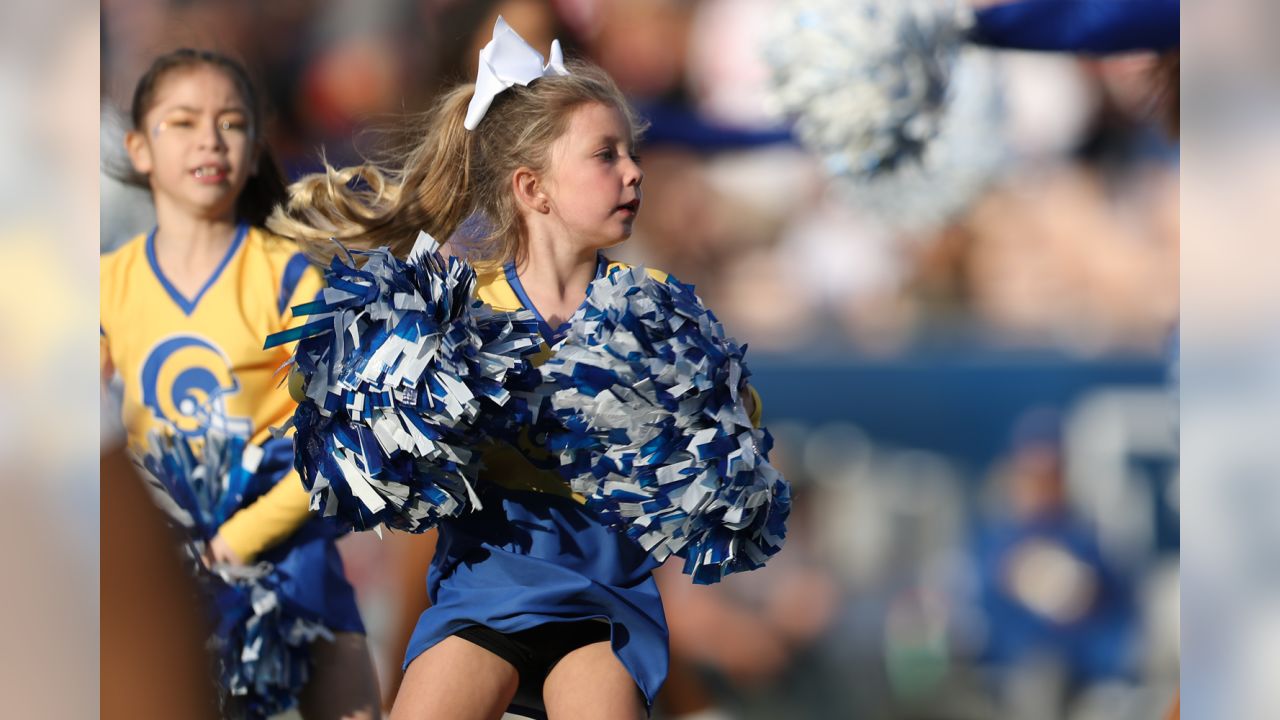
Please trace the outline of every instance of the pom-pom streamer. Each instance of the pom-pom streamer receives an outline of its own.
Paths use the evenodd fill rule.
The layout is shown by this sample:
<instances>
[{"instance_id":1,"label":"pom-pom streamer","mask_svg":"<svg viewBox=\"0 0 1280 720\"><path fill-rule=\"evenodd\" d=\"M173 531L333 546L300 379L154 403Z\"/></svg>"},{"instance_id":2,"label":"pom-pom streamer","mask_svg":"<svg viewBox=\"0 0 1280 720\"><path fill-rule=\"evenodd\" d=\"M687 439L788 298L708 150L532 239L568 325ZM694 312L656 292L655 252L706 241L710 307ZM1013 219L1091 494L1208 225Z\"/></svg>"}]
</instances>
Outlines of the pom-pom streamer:
<instances>
[{"instance_id":1,"label":"pom-pom streamer","mask_svg":"<svg viewBox=\"0 0 1280 720\"><path fill-rule=\"evenodd\" d=\"M267 347L298 341L293 360L302 376L305 397L291 422L296 429L297 467L312 497L312 508L356 531L389 527L414 533L432 528L441 518L458 516L480 505L474 486L479 463L473 448L497 428L531 417L530 403L512 389L525 387L533 373L526 359L541 343L532 313L498 313L472 297L477 275L467 262L442 256L431 236L421 233L406 262L381 249L335 257L325 274L328 285L317 300L294 308L294 314L310 316L305 325L268 337ZM355 254L366 258L358 268Z\"/></svg>"},{"instance_id":2,"label":"pom-pom streamer","mask_svg":"<svg viewBox=\"0 0 1280 720\"><path fill-rule=\"evenodd\" d=\"M248 501L269 489L271 478L255 473L262 449L246 443L246 438L209 428L200 440L191 439L176 431L151 433L146 453L137 459L152 495L170 522L181 533L183 556L214 614L215 623L208 645L216 660L220 702L224 717L258 720L292 709L311 674L310 644L318 638L332 639L333 635L320 621L288 602L280 590L284 572L267 562L244 568L205 565L206 547L220 525Z\"/></svg>"},{"instance_id":3,"label":"pom-pom streamer","mask_svg":"<svg viewBox=\"0 0 1280 720\"><path fill-rule=\"evenodd\" d=\"M619 527L660 561L674 554L685 559L684 570L698 583L714 583L729 573L758 568L782 546L790 503L789 485L766 459L772 442L767 431L752 427L740 393L749 372L743 363L744 349L725 336L722 326L689 287L674 280L658 281L637 267L615 271L593 282L557 353L541 367L544 380L553 386L549 404L561 427L551 434L550 444L560 455L562 472L606 522Z\"/></svg>"}]
</instances>

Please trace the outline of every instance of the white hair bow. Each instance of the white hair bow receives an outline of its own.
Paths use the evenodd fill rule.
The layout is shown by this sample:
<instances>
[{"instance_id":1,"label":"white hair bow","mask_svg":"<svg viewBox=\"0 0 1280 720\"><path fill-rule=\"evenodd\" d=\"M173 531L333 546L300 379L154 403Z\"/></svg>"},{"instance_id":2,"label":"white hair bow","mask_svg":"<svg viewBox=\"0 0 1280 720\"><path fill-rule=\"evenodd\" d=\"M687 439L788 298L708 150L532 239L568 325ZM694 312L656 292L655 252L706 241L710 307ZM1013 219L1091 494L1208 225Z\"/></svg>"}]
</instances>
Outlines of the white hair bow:
<instances>
[{"instance_id":1,"label":"white hair bow","mask_svg":"<svg viewBox=\"0 0 1280 720\"><path fill-rule=\"evenodd\" d=\"M562 51L558 40L553 41L550 52L550 60L544 65L542 56L512 29L500 15L496 23L491 41L481 50L475 92L469 104L464 126L467 130L475 130L496 96L508 88L516 84L527 86L532 81L542 77L556 75L570 75L564 66Z\"/></svg>"}]
</instances>

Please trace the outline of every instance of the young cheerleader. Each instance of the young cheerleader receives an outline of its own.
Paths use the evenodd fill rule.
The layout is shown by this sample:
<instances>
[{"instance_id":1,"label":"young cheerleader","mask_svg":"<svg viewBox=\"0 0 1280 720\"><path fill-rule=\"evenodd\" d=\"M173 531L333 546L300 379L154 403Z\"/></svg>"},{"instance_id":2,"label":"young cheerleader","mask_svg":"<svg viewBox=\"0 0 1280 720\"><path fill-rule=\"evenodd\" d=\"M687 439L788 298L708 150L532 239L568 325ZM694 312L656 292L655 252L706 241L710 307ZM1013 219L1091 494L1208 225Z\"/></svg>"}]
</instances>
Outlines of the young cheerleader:
<instances>
[{"instance_id":1,"label":"young cheerleader","mask_svg":"<svg viewBox=\"0 0 1280 720\"><path fill-rule=\"evenodd\" d=\"M351 585L346 581L332 531L308 513L308 497L292 467L292 440L270 440L269 427L284 424L295 405L274 374L289 355L281 349L263 351L263 337L289 326L289 304L313 298L322 281L295 244L258 228L285 193L284 181L262 138L262 114L253 85L241 65L218 53L183 49L159 57L139 81L132 101L132 126L125 143L138 181L152 192L158 225L101 260L101 340L104 379L116 374L123 386L123 414L131 445L143 448L150 430L168 426L196 440L210 424L251 436L263 455L257 471L276 480L267 493L252 499L220 527L209 545L208 562L235 565L268 560L289 577L284 590L290 601L318 617L334 634L333 641L319 640L312 645L313 671L298 703L305 718L373 718L378 706L376 679Z\"/></svg>"},{"instance_id":2,"label":"young cheerleader","mask_svg":"<svg viewBox=\"0 0 1280 720\"><path fill-rule=\"evenodd\" d=\"M629 238L641 201L642 171L635 151L639 123L610 77L585 62L563 62L554 44L549 65L499 18L493 41L482 51L479 79L449 91L415 129L419 143L392 168L373 163L304 178L291 187L291 201L268 221L274 232L293 237L320 258L334 254L333 238L352 248L387 247L404 258L421 229L441 239L483 228L484 239L468 238L464 249L478 270L477 297L498 311L529 310L536 316L545 343L534 361L543 362L558 349L570 318L585 300L590 283L619 267L600 252ZM390 717L493 720L509 709L538 718L644 718L668 671L667 627L652 570L657 563L639 544L604 524L555 471L557 459L536 433L526 433L519 447L505 444L486 447L478 483L479 509L442 521L428 585L431 607L422 614L407 648L404 677ZM661 283L666 274L650 272Z\"/></svg>"}]
</instances>

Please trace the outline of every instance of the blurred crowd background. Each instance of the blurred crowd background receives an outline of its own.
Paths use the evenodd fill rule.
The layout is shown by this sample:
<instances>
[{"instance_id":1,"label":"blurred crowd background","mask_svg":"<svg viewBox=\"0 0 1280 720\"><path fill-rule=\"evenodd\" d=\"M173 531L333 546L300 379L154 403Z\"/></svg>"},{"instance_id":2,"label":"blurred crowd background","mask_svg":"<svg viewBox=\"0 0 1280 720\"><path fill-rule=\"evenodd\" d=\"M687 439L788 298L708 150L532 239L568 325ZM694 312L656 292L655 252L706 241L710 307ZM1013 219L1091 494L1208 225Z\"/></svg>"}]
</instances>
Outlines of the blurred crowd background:
<instances>
[{"instance_id":1,"label":"blurred crowd background","mask_svg":"<svg viewBox=\"0 0 1280 720\"><path fill-rule=\"evenodd\" d=\"M1000 167L965 210L935 223L868 211L766 112L767 68L758 53L776 3L766 0L102 0L101 35L102 157L116 158L131 88L154 56L179 46L208 47L233 53L255 71L271 102L271 144L291 177L319 168L321 148L334 165L358 161L362 129L397 113L421 111L451 82L473 78L475 59L499 12L540 51L554 38L608 70L653 124L642 153L646 193L634 236L616 256L670 271L696 288L734 336L746 343L781 468L794 485L796 505L786 551L764 569L708 588L693 586L672 566L659 575L671 625L674 671L657 717L774 718L1112 720L1158 717L1171 704L1179 670L1178 599L1179 518L1177 409L1169 352L1178 318L1179 150L1158 115L1153 57L1139 55L1100 60L1004 53L998 64L1004 121L989 141L1002 149ZM363 534L342 541L348 572L356 584L385 682L397 677L403 615L424 579L399 577L406 537L385 541ZM102 176L102 251L151 228L148 197Z\"/></svg>"}]
</instances>

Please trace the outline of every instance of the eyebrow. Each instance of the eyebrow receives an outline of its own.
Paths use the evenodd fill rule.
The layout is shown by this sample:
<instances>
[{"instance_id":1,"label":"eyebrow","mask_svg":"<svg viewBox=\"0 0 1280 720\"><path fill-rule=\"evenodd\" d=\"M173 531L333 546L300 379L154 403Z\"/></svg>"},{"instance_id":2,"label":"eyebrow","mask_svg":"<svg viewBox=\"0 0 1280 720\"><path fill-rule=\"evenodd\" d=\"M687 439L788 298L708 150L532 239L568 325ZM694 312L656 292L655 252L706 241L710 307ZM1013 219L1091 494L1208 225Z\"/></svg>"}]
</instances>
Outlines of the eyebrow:
<instances>
[{"instance_id":1,"label":"eyebrow","mask_svg":"<svg viewBox=\"0 0 1280 720\"><path fill-rule=\"evenodd\" d=\"M599 144L610 146L621 144L625 144L631 149L635 150L636 142L630 138L621 138L610 135L601 137L598 141Z\"/></svg>"},{"instance_id":2,"label":"eyebrow","mask_svg":"<svg viewBox=\"0 0 1280 720\"><path fill-rule=\"evenodd\" d=\"M192 106L182 105L178 105L166 109L166 112L177 111L182 111L194 113L199 113L203 110ZM239 106L223 107L217 111L220 114L234 112L244 114L248 114L248 109Z\"/></svg>"}]
</instances>

